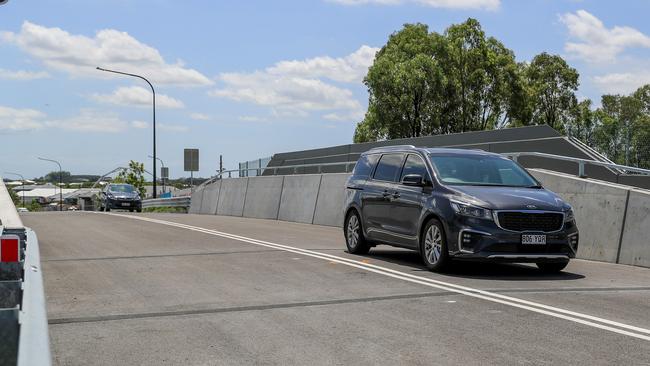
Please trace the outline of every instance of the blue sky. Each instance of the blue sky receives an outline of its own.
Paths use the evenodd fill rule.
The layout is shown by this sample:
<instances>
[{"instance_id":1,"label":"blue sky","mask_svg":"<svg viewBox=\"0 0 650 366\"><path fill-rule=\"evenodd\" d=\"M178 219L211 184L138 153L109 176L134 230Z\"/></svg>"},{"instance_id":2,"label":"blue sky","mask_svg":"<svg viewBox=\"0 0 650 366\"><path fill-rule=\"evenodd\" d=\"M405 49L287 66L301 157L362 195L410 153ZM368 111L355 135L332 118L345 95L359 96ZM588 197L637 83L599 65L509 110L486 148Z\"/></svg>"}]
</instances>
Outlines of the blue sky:
<instances>
[{"instance_id":1,"label":"blue sky","mask_svg":"<svg viewBox=\"0 0 650 366\"><path fill-rule=\"evenodd\" d=\"M228 168L236 168L237 162L268 156L279 152L349 143L367 104L367 92L361 81L376 50L404 23L420 22L441 33L449 24L461 22L470 17L478 18L488 35L494 36L515 52L518 61L525 61L544 51L564 56L581 74L580 98L598 99L602 93L627 93L650 80L650 27L647 22L650 3L641 1L549 0L337 0L267 1L75 0L43 1L11 0L0 8L0 171L16 171L32 178L54 169L52 164L37 160L38 155L60 160L64 168L76 174L102 174L133 159L143 162L151 170L151 126L150 95L144 81L98 72L96 65L145 75L157 88L158 155L167 163L172 177L189 176L181 170L183 147L201 149L201 177L214 174L221 153Z\"/></svg>"}]
</instances>

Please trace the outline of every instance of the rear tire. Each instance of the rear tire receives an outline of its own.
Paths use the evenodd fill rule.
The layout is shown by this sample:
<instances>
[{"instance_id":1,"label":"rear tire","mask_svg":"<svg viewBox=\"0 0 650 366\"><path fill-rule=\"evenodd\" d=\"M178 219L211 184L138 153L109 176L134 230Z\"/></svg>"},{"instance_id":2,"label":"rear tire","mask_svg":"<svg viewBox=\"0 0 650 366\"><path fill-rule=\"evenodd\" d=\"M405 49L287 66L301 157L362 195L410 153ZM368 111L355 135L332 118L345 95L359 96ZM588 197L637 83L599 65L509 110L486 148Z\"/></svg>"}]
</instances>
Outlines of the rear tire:
<instances>
[{"instance_id":1,"label":"rear tire","mask_svg":"<svg viewBox=\"0 0 650 366\"><path fill-rule=\"evenodd\" d=\"M544 262L536 263L536 264L540 271L544 272L545 273L558 273L562 271L568 265L569 261L565 261L567 262L549 262L551 263Z\"/></svg>"},{"instance_id":2,"label":"rear tire","mask_svg":"<svg viewBox=\"0 0 650 366\"><path fill-rule=\"evenodd\" d=\"M369 252L370 246L364 236L360 218L358 214L354 209L347 214L344 226L344 234L347 248L349 253L354 254L366 254Z\"/></svg>"},{"instance_id":3,"label":"rear tire","mask_svg":"<svg viewBox=\"0 0 650 366\"><path fill-rule=\"evenodd\" d=\"M439 220L432 218L426 223L420 239L420 252L425 265L430 271L439 272L443 271L449 264L450 260L449 256L446 236L442 225Z\"/></svg>"}]
</instances>

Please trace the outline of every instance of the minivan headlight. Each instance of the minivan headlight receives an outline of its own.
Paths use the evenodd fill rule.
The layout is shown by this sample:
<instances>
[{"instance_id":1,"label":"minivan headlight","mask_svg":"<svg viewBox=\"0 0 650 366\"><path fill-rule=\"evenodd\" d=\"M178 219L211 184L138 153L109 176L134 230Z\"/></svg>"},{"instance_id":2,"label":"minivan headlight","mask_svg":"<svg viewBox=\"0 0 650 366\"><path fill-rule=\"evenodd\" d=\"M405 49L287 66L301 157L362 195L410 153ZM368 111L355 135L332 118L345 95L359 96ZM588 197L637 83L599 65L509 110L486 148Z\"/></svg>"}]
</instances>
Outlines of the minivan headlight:
<instances>
[{"instance_id":1,"label":"minivan headlight","mask_svg":"<svg viewBox=\"0 0 650 366\"><path fill-rule=\"evenodd\" d=\"M570 222L574 220L575 219L573 210L570 208L569 210L565 212L565 222Z\"/></svg>"},{"instance_id":2,"label":"minivan headlight","mask_svg":"<svg viewBox=\"0 0 650 366\"><path fill-rule=\"evenodd\" d=\"M464 216L485 219L491 220L493 219L491 210L483 208L466 203L458 201L450 200L451 206L455 213Z\"/></svg>"}]
</instances>

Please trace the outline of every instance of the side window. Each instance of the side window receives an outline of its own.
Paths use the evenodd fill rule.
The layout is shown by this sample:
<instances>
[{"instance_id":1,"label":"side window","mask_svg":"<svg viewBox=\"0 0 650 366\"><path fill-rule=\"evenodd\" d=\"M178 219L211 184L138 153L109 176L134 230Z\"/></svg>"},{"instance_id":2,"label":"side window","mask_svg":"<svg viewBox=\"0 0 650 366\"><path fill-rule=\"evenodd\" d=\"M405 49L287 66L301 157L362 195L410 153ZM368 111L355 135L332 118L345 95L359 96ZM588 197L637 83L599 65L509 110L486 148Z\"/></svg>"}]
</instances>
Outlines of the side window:
<instances>
[{"instance_id":1,"label":"side window","mask_svg":"<svg viewBox=\"0 0 650 366\"><path fill-rule=\"evenodd\" d=\"M380 156L376 154L371 155L367 155L360 157L355 166L353 171L353 175L365 178L369 176L377 161Z\"/></svg>"},{"instance_id":2,"label":"side window","mask_svg":"<svg viewBox=\"0 0 650 366\"><path fill-rule=\"evenodd\" d=\"M430 179L426 166L422 159L418 155L409 154L406 160L400 179L400 182L404 176L411 174L416 174L421 175L424 179Z\"/></svg>"},{"instance_id":3,"label":"side window","mask_svg":"<svg viewBox=\"0 0 650 366\"><path fill-rule=\"evenodd\" d=\"M373 178L377 180L388 181L396 181L404 158L404 154L384 154L381 158L375 171Z\"/></svg>"}]
</instances>

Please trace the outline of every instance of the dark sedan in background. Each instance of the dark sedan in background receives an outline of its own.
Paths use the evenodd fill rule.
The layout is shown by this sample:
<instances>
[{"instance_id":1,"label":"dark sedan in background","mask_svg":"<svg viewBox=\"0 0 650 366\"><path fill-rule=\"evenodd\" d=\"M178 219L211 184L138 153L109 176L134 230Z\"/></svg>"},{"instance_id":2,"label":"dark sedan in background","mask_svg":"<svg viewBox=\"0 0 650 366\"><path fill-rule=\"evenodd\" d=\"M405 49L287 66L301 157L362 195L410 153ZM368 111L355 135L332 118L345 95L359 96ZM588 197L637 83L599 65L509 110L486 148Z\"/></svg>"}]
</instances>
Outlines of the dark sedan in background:
<instances>
[{"instance_id":1,"label":"dark sedan in background","mask_svg":"<svg viewBox=\"0 0 650 366\"><path fill-rule=\"evenodd\" d=\"M142 210L142 200L136 188L129 184L108 184L102 191L100 194L100 211L109 211L112 209L119 209L141 212Z\"/></svg>"}]
</instances>

